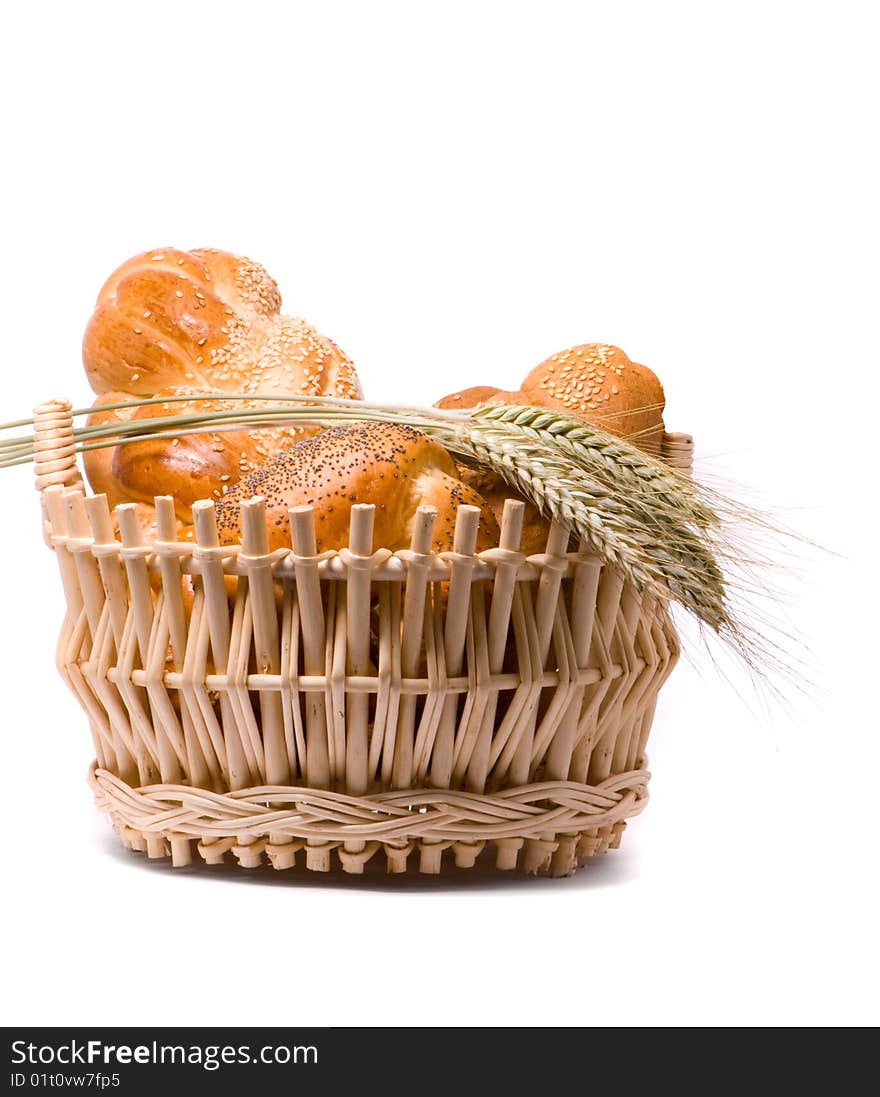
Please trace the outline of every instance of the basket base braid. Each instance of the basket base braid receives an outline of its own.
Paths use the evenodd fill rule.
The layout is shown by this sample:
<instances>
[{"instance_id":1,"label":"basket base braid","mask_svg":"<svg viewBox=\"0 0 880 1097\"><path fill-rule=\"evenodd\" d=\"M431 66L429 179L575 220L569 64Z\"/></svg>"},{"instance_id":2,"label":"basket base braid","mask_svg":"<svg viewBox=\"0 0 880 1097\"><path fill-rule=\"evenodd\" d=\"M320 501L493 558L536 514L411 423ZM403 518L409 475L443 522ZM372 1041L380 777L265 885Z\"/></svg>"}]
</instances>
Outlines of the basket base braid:
<instances>
[{"instance_id":1,"label":"basket base braid","mask_svg":"<svg viewBox=\"0 0 880 1097\"><path fill-rule=\"evenodd\" d=\"M494 868L569 875L581 860L618 845L627 818L636 815L646 806L648 774L644 768L612 776L594 786L568 781L542 782L485 795L455 790L421 789L397 790L361 797L295 786L270 786L224 795L181 786L156 785L136 789L94 764L88 777L99 807L108 814L126 846L154 857L171 857L174 865L189 865L197 854L208 864L222 864L230 854L242 867L306 868L325 872L336 866L349 873L359 873L380 850L390 873L405 871L411 856L417 872L438 873L445 860L459 868L473 868L494 850ZM346 849L353 838L362 848L354 853Z\"/></svg>"}]
</instances>

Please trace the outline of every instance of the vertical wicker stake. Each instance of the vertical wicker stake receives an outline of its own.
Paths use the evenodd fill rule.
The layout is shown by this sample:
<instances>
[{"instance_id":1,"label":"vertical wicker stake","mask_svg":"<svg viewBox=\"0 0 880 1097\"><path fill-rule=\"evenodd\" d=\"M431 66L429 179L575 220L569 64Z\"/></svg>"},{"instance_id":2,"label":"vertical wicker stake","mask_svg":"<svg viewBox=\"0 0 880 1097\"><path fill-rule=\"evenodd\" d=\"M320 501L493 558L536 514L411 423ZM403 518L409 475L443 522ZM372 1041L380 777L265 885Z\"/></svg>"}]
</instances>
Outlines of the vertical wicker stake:
<instances>
[{"instance_id":1,"label":"vertical wicker stake","mask_svg":"<svg viewBox=\"0 0 880 1097\"><path fill-rule=\"evenodd\" d=\"M153 598L147 561L151 549L144 545L140 526L138 521L136 504L120 504L115 509L123 546L123 553L135 631L142 669L149 669L154 619ZM147 688L155 734L156 750L161 780L166 783L175 783L181 780L187 760L184 744L178 735L168 732L169 722L163 718L163 711L154 704L149 682Z\"/></svg>"},{"instance_id":2,"label":"vertical wicker stake","mask_svg":"<svg viewBox=\"0 0 880 1097\"><path fill-rule=\"evenodd\" d=\"M565 555L570 535L568 530L557 522L551 522L535 603L535 612L537 639L537 650L535 654L535 665L536 677L542 674L546 665L562 579L567 566ZM509 779L514 784L524 784L529 780L532 762L537 714L536 709L531 715L518 742L510 764Z\"/></svg>"},{"instance_id":3,"label":"vertical wicker stake","mask_svg":"<svg viewBox=\"0 0 880 1097\"><path fill-rule=\"evenodd\" d=\"M616 700L624 686L627 668L621 667L622 674L610 685L606 701L603 705L602 717L596 729L596 736L592 744L588 774L588 781L595 783L604 779L610 772L614 746L614 737L606 735L612 725L607 717L616 711ZM611 651L614 644L614 636L622 617L621 600L624 593L624 581L619 572L609 568L603 568L597 600L597 629L600 639L606 650Z\"/></svg>"},{"instance_id":4,"label":"vertical wicker stake","mask_svg":"<svg viewBox=\"0 0 880 1097\"><path fill-rule=\"evenodd\" d=\"M64 488L60 485L54 485L45 489L42 494L49 525L51 542L56 551L56 556L66 601L66 622L69 628L73 628L83 609L83 601L77 575L75 562L67 547L67 532L66 509L64 501Z\"/></svg>"},{"instance_id":5,"label":"vertical wicker stake","mask_svg":"<svg viewBox=\"0 0 880 1097\"><path fill-rule=\"evenodd\" d=\"M444 634L446 673L449 679L462 676L465 647L470 609L476 544L480 517L479 508L462 504L458 510L453 542ZM416 758L418 779L433 787L450 788L453 766L455 734L461 694L454 692L447 695L443 702L433 741L429 738L422 744L417 744ZM437 873L441 870L443 849L450 843L422 840L420 855L420 872Z\"/></svg>"},{"instance_id":6,"label":"vertical wicker stake","mask_svg":"<svg viewBox=\"0 0 880 1097\"><path fill-rule=\"evenodd\" d=\"M45 512L48 517L51 541L54 548L67 604L67 610L57 649L56 659L67 685L77 697L88 714L97 761L102 768L112 767L115 757L111 734L105 729L101 711L95 711L96 703L92 692L84 681L80 665L80 652L86 627L84 605L75 558L68 548L67 508L65 498L67 489L59 484L47 487L42 494L45 501Z\"/></svg>"},{"instance_id":7,"label":"vertical wicker stake","mask_svg":"<svg viewBox=\"0 0 880 1097\"><path fill-rule=\"evenodd\" d=\"M583 642L587 645L586 659L578 665L590 668L589 675L598 674L597 679L585 680L583 703L578 712L577 723L568 774L570 780L586 782L595 733L598 725L598 713L600 705L611 684L612 670L608 656L607 645L602 638L598 620L600 592L604 584L605 569L598 558L588 556L588 565L592 570L584 585L583 604L588 607L590 631ZM583 555L589 550L582 541L579 552ZM574 608L571 615L576 624L582 619L574 617Z\"/></svg>"},{"instance_id":8,"label":"vertical wicker stake","mask_svg":"<svg viewBox=\"0 0 880 1097\"><path fill-rule=\"evenodd\" d=\"M642 698L647 683L653 676L655 668L644 657L646 653L641 643L644 633L640 634L639 623L643 618L643 605L642 596L628 585L623 592L618 630L625 653L629 670L628 683L619 700L617 710L621 728L615 738L610 772L623 772L627 767L627 758L632 740L637 738L637 730L634 725L641 707Z\"/></svg>"},{"instance_id":9,"label":"vertical wicker stake","mask_svg":"<svg viewBox=\"0 0 880 1097\"><path fill-rule=\"evenodd\" d=\"M580 717L583 710L587 676L591 677L596 673L589 666L590 648L595 616L596 602L602 563L598 557L589 555L586 543L582 541L574 565L569 618L571 625L572 645L578 680L559 728L550 746L545 766L545 777L549 780L585 780L575 775L579 767L574 753L579 733ZM557 835L558 847L551 858L550 871L553 876L569 875L577 866L578 833Z\"/></svg>"},{"instance_id":10,"label":"vertical wicker stake","mask_svg":"<svg viewBox=\"0 0 880 1097\"><path fill-rule=\"evenodd\" d=\"M495 555L497 560L488 620L487 639L489 674L494 677L501 674L508 642L511 613L518 572L524 557L519 551L520 547L525 506L521 501L506 499L503 510L499 550ZM479 793L485 792L488 775L491 744L495 726L499 694L497 688L493 688L483 715L477 740L469 760L465 782L467 790ZM453 775L458 784L464 775L464 764L468 759L464 757Z\"/></svg>"},{"instance_id":11,"label":"vertical wicker stake","mask_svg":"<svg viewBox=\"0 0 880 1097\"><path fill-rule=\"evenodd\" d=\"M570 610L572 641L576 665L582 680L589 669L590 643L592 637L598 587L601 570L601 559L587 554L586 546L582 543L574 566ZM559 731L552 741L545 768L546 778L554 780L574 779L583 780L572 775L572 757L578 733L579 718L582 710L585 685L582 681L573 694Z\"/></svg>"},{"instance_id":12,"label":"vertical wicker stake","mask_svg":"<svg viewBox=\"0 0 880 1097\"><path fill-rule=\"evenodd\" d=\"M425 622L425 611L429 568L433 557L431 551L438 510L433 506L422 506L418 508L413 528L410 551L405 556L407 569L402 618L401 651L401 672L404 679L412 679L418 676ZM413 775L414 736L417 695L406 691L400 699L396 734L392 749L388 750L384 759L382 777L384 783L390 779L391 788L411 788ZM389 867L391 871L405 871L405 867ZM387 767L392 757L390 775Z\"/></svg>"},{"instance_id":13,"label":"vertical wicker stake","mask_svg":"<svg viewBox=\"0 0 880 1097\"><path fill-rule=\"evenodd\" d=\"M68 528L71 535L69 542L74 552L76 569L83 595L85 611L92 639L90 654L82 669L95 700L109 716L102 716L101 722L106 724L116 758L116 771L126 779L134 780L137 768L130 731L123 716L113 719L114 712L119 712L118 697L113 688L107 684L104 663L109 661L110 653L107 649L109 620L104 619L106 599L95 555L95 547L89 526L82 489L76 486L64 489L64 499Z\"/></svg>"},{"instance_id":14,"label":"vertical wicker stake","mask_svg":"<svg viewBox=\"0 0 880 1097\"><path fill-rule=\"evenodd\" d=\"M303 674L309 677L322 677L324 672L325 648L325 620L318 567L316 535L313 508L308 505L290 509L289 516L293 551L294 569L301 628L303 653ZM310 690L305 695L305 721L306 753L304 769L305 784L309 787L323 789L330 788L328 733L324 693Z\"/></svg>"},{"instance_id":15,"label":"vertical wicker stake","mask_svg":"<svg viewBox=\"0 0 880 1097\"><path fill-rule=\"evenodd\" d=\"M289 510L294 569L302 639L304 676L324 679L326 651L329 640L326 634L325 615L318 566L319 561L313 507L301 506ZM309 689L304 693L306 753L304 771L306 786L325 790L331 787L329 744L330 730L328 715L329 691L319 692ZM329 871L331 844L319 839L309 838L306 842L306 866L315 871Z\"/></svg>"},{"instance_id":16,"label":"vertical wicker stake","mask_svg":"<svg viewBox=\"0 0 880 1097\"><path fill-rule=\"evenodd\" d=\"M677 635L674 631L663 627L665 609L660 601L652 599L645 607L645 611L649 618L651 642L657 655L657 680L656 691L652 691L649 700L645 706L634 757L632 761L632 768L645 764L645 751L659 693L677 663L680 653L680 646Z\"/></svg>"},{"instance_id":17,"label":"vertical wicker stake","mask_svg":"<svg viewBox=\"0 0 880 1097\"><path fill-rule=\"evenodd\" d=\"M160 496L155 499L157 535L156 548L165 599L165 606L175 667L178 671L183 666L186 644L186 614L181 585L182 576L179 559L176 553L177 537L177 523L173 498L169 496Z\"/></svg>"},{"instance_id":18,"label":"vertical wicker stake","mask_svg":"<svg viewBox=\"0 0 880 1097\"><path fill-rule=\"evenodd\" d=\"M115 512L123 546L123 556L127 577L132 611L134 615L135 628L142 668L147 666L154 614L147 556L150 550L144 545L140 526L137 517L137 505L133 503L117 505ZM163 773L163 781L171 779Z\"/></svg>"},{"instance_id":19,"label":"vertical wicker stake","mask_svg":"<svg viewBox=\"0 0 880 1097\"><path fill-rule=\"evenodd\" d=\"M119 552L119 544L115 537L106 496L101 494L86 498L85 503L90 526L97 550L101 550L98 559L99 570L109 608L111 627L117 651L121 649L123 632L128 614L128 607L124 577Z\"/></svg>"},{"instance_id":20,"label":"vertical wicker stake","mask_svg":"<svg viewBox=\"0 0 880 1097\"><path fill-rule=\"evenodd\" d=\"M480 517L479 508L463 504L458 509L454 538L444 635L444 645L447 677L451 679L462 675L471 596L473 571L476 561L475 553ZM452 693L445 699L433 745L428 743L419 760L419 777L434 787L449 788L452 776L454 736L460 699L459 693ZM430 761L427 753L432 746Z\"/></svg>"},{"instance_id":21,"label":"vertical wicker stake","mask_svg":"<svg viewBox=\"0 0 880 1097\"><path fill-rule=\"evenodd\" d=\"M537 635L537 671L541 675L546 667L563 574L567 570L566 552L571 533L555 520L550 527L546 548L546 556L538 586L535 608ZM538 714L536 709L530 716L511 763L509 780L518 785L527 783L530 779L534 756L536 723ZM526 841L523 856L523 867L526 872L537 872L547 867L555 845L552 834Z\"/></svg>"},{"instance_id":22,"label":"vertical wicker stake","mask_svg":"<svg viewBox=\"0 0 880 1097\"><path fill-rule=\"evenodd\" d=\"M241 512L243 539L240 560L245 566L251 605L257 672L261 674L280 675L280 650L277 612L274 599L271 559L265 522L265 501L258 497L242 503ZM260 699L267 782L272 785L285 785L290 781L291 760L295 769L295 745L285 741L280 690L262 689Z\"/></svg>"},{"instance_id":23,"label":"vertical wicker stake","mask_svg":"<svg viewBox=\"0 0 880 1097\"><path fill-rule=\"evenodd\" d=\"M493 787L498 788L501 782L524 784L529 780L535 744L534 736L541 696L540 684L548 656L554 621L563 575L567 567L565 556L569 533L558 523L552 521L545 552L535 557L540 563L540 576L538 582L538 594L533 607L526 615L527 634L529 638L529 668L520 666L520 673L524 680L531 678L532 687L517 720L516 730L512 731L498 757L492 780Z\"/></svg>"},{"instance_id":24,"label":"vertical wicker stake","mask_svg":"<svg viewBox=\"0 0 880 1097\"><path fill-rule=\"evenodd\" d=\"M208 500L194 502L192 510L196 537L194 557L199 563L215 674L227 678L230 640L230 616L217 529L214 503ZM226 753L228 787L232 790L244 788L256 782L257 774L251 772L231 701L227 689L221 689L219 699L220 713Z\"/></svg>"},{"instance_id":25,"label":"vertical wicker stake","mask_svg":"<svg viewBox=\"0 0 880 1097\"><path fill-rule=\"evenodd\" d=\"M162 585L162 601L156 627L152 637L147 673L151 698L158 709L168 734L179 741L179 727L182 726L186 776L195 787L210 787L211 768L206 759L187 705L181 702L179 720L170 695L165 676L168 666L166 631L171 650L171 666L175 672L182 672L186 656L187 634L186 610L183 598L183 579L177 535L177 523L172 496L155 497L157 536L154 548L158 561Z\"/></svg>"},{"instance_id":26,"label":"vertical wicker stake","mask_svg":"<svg viewBox=\"0 0 880 1097\"><path fill-rule=\"evenodd\" d=\"M73 542L70 547L74 549L74 558L87 618L93 642L97 634L105 599L104 592L94 555L84 550L92 540L85 508L84 495L79 486L64 489L64 499L69 535Z\"/></svg>"},{"instance_id":27,"label":"vertical wicker stake","mask_svg":"<svg viewBox=\"0 0 880 1097\"><path fill-rule=\"evenodd\" d=\"M615 759L620 755L623 771L633 770L637 764L642 727L646 706L649 702L650 685L662 675L660 655L653 639L651 622L655 609L655 599L650 596L642 596L640 600L640 615L634 626L634 652L641 669L634 692L636 699L631 706L628 701L623 705L629 727L626 737L627 744L625 752L615 752Z\"/></svg>"},{"instance_id":28,"label":"vertical wicker stake","mask_svg":"<svg viewBox=\"0 0 880 1097\"><path fill-rule=\"evenodd\" d=\"M371 561L374 517L375 507L370 504L356 504L351 511L349 551L345 556L347 571L347 674L351 676L366 676L370 668L369 644L370 634L364 623L370 619ZM369 694L357 691L349 693L346 722L347 737L345 767L345 786L352 795L361 795L367 791L368 779L368 710Z\"/></svg>"},{"instance_id":29,"label":"vertical wicker stake","mask_svg":"<svg viewBox=\"0 0 880 1097\"><path fill-rule=\"evenodd\" d=\"M371 561L375 507L371 504L356 504L351 510L348 552L341 553L347 572L346 607L346 675L351 678L368 676L370 669L370 630L367 624L371 616ZM364 795L368 789L369 718L369 694L359 690L350 690L347 695L346 720L345 786L350 795ZM367 844L362 841L347 841L343 848L346 853L361 853ZM346 858L344 862L347 871L362 871L363 864L361 860Z\"/></svg>"},{"instance_id":30,"label":"vertical wicker stake","mask_svg":"<svg viewBox=\"0 0 880 1097\"><path fill-rule=\"evenodd\" d=\"M116 653L117 679L115 689L105 692L104 702L111 713L118 710L120 696L127 712L120 710L114 722L121 728L129 722L129 750L136 761L139 784L148 784L156 780L158 755L150 718L144 708L144 691L131 683L131 670L134 665L135 643L133 628L129 628L129 610L126 578L120 556L122 549L115 536L106 495L86 497L86 509L95 544L94 549L107 602L110 626ZM107 678L107 669L101 669L98 674L102 682ZM112 652L107 648L105 657L109 663Z\"/></svg>"}]
</instances>

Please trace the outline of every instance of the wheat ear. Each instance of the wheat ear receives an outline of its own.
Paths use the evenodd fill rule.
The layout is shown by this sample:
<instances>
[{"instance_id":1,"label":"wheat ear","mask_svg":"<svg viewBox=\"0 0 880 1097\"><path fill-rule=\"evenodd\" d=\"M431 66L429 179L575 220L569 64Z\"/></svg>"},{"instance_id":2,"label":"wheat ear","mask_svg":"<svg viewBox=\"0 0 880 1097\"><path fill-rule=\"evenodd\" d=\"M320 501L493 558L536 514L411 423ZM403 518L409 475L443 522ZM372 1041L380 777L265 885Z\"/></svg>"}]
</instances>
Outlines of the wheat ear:
<instances>
[{"instance_id":1,"label":"wheat ear","mask_svg":"<svg viewBox=\"0 0 880 1097\"><path fill-rule=\"evenodd\" d=\"M699 494L697 487L689 477L678 473L662 460L617 437L564 413L534 406L491 405L472 411L474 420L509 423L516 426L537 441L564 449L577 464L590 468L593 474L614 489L626 493L639 492L649 497L653 508L661 505L688 519L701 530L719 525L720 516Z\"/></svg>"},{"instance_id":2,"label":"wheat ear","mask_svg":"<svg viewBox=\"0 0 880 1097\"><path fill-rule=\"evenodd\" d=\"M731 623L727 608L724 578L711 550L688 524L691 512L687 506L680 507L677 516L669 502L659 506L650 527L644 523L641 498L636 506L624 485L614 489L607 482L607 465L588 450L589 460L575 461L565 447L556 447L548 440L537 440L504 418L476 415L452 428L433 427L429 430L458 460L494 471L544 513L556 518L585 540L590 549L614 565L640 590L649 590L662 597L672 597L717 632Z\"/></svg>"}]
</instances>

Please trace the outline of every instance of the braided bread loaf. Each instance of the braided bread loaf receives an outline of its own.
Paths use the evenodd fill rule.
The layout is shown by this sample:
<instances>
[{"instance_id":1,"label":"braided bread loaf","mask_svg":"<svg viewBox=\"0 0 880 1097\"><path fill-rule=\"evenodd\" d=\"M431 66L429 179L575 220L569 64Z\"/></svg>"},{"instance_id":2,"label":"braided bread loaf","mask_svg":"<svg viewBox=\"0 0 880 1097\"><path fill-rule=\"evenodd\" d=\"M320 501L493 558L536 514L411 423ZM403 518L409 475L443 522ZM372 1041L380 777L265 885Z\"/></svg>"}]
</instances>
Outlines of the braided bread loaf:
<instances>
[{"instance_id":1,"label":"braided bread loaf","mask_svg":"<svg viewBox=\"0 0 880 1097\"><path fill-rule=\"evenodd\" d=\"M355 400L363 397L352 362L331 340L317 333L306 321L280 315L281 297L277 285L263 267L246 258L211 249L186 252L168 248L141 253L120 266L103 285L83 339L83 359L89 382L99 397L89 423L111 425L120 419L186 414L187 410L265 408L267 402L256 400L223 400L223 393L333 396ZM219 495L272 454L318 432L319 426L246 429L157 439L122 447L91 450L85 456L86 474L94 490L107 493L111 506L123 501L150 502L157 493L174 495L179 518L187 520L194 500ZM184 396L217 392L217 400L161 402L136 409L100 410L136 396Z\"/></svg>"}]
</instances>

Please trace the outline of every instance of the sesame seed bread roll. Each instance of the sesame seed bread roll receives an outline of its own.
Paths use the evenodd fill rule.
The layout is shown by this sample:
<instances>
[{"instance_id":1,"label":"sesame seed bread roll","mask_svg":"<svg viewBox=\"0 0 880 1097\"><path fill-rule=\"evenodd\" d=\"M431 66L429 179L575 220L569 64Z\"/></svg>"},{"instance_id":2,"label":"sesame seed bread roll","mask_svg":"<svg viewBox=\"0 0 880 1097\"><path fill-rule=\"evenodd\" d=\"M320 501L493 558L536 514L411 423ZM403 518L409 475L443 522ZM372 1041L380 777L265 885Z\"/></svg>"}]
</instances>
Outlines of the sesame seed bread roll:
<instances>
[{"instance_id":1,"label":"sesame seed bread roll","mask_svg":"<svg viewBox=\"0 0 880 1097\"><path fill-rule=\"evenodd\" d=\"M315 511L318 551L347 547L352 506L362 502L376 505L373 548L403 549L410 545L416 511L419 505L433 505L438 511L433 547L435 551L451 550L458 506L467 503L482 509L477 544L478 552L498 544L499 530L493 514L479 494L461 480L454 461L440 445L411 427L380 423L368 423L328 429L269 459L262 467L242 479L218 502L217 521L221 544L237 543L240 539L240 503L256 495L265 498L270 548L290 547L288 509L309 504Z\"/></svg>"},{"instance_id":2,"label":"sesame seed bread roll","mask_svg":"<svg viewBox=\"0 0 880 1097\"><path fill-rule=\"evenodd\" d=\"M83 340L83 359L89 382L98 396L90 424L184 414L189 410L269 408L271 401L222 401L222 393L292 396L301 395L361 399L361 389L352 362L336 345L302 320L280 315L281 292L263 267L248 259L212 249L184 252L171 248L142 253L122 264L103 285ZM215 498L268 457L320 431L318 424L264 428L161 439L97 451L86 460L86 474L93 489L107 493L111 503L148 501L158 494L174 494L179 519L191 521L191 503L200 498ZM102 405L142 397L216 393L218 400L173 403L101 413Z\"/></svg>"},{"instance_id":3,"label":"sesame seed bread roll","mask_svg":"<svg viewBox=\"0 0 880 1097\"><path fill-rule=\"evenodd\" d=\"M664 430L663 413L666 398L660 381L648 367L632 361L619 347L606 344L585 344L562 351L545 360L528 374L521 386L522 402L557 409L582 419L608 432L630 440L642 448L655 454L660 452Z\"/></svg>"},{"instance_id":4,"label":"sesame seed bread roll","mask_svg":"<svg viewBox=\"0 0 880 1097\"><path fill-rule=\"evenodd\" d=\"M277 285L263 267L246 258L211 249L184 252L169 248L146 252L127 261L113 273L102 288L83 340L83 360L92 389L99 394L113 390L148 396L185 383L200 391L326 395L355 399L363 397L351 360L329 339L320 335L304 320L280 315L281 298Z\"/></svg>"},{"instance_id":5,"label":"sesame seed bread roll","mask_svg":"<svg viewBox=\"0 0 880 1097\"><path fill-rule=\"evenodd\" d=\"M439 408L471 408L486 404L523 404L557 409L616 435L627 438L648 452L659 454L664 432L663 413L665 402L663 388L655 374L645 366L631 361L620 348L606 344L585 344L564 350L542 362L529 373L518 391L507 391L488 386L474 386L444 397L434 405ZM462 478L483 496L500 522L505 498L522 498L499 477L490 472L462 470ZM521 548L527 555L544 551L550 523L528 500L525 507Z\"/></svg>"},{"instance_id":6,"label":"sesame seed bread roll","mask_svg":"<svg viewBox=\"0 0 880 1097\"><path fill-rule=\"evenodd\" d=\"M629 439L648 452L659 453L664 431L663 413L665 405L665 395L660 381L648 367L632 361L619 347L606 344L585 344L566 349L543 361L529 373L518 391L505 391L489 386L474 386L444 397L434 405L439 408L469 408L487 404L523 404L558 409L616 435Z\"/></svg>"}]
</instances>

